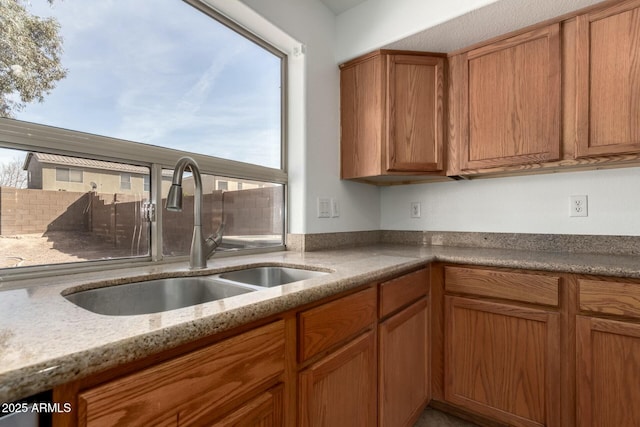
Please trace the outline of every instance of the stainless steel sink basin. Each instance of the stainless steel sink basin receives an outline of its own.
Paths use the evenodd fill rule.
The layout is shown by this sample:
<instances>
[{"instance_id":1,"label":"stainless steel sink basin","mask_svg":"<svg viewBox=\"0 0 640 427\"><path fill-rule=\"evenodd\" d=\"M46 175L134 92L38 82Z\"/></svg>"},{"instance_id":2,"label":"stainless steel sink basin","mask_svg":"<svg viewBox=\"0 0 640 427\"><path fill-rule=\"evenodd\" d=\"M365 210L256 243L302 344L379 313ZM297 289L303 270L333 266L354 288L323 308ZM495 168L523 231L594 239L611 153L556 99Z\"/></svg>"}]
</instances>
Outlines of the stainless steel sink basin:
<instances>
[{"instance_id":1,"label":"stainless steel sink basin","mask_svg":"<svg viewBox=\"0 0 640 427\"><path fill-rule=\"evenodd\" d=\"M69 301L85 309L99 314L110 315L131 315L157 313L190 306L234 296L254 291L253 289L219 281L209 277L182 277L144 281L77 292L63 296Z\"/></svg>"},{"instance_id":2,"label":"stainless steel sink basin","mask_svg":"<svg viewBox=\"0 0 640 427\"><path fill-rule=\"evenodd\" d=\"M313 278L328 274L326 272L301 269L297 268L272 266L266 267L258 267L239 270L220 274L216 277L230 281L261 287L272 287L294 282Z\"/></svg>"}]
</instances>

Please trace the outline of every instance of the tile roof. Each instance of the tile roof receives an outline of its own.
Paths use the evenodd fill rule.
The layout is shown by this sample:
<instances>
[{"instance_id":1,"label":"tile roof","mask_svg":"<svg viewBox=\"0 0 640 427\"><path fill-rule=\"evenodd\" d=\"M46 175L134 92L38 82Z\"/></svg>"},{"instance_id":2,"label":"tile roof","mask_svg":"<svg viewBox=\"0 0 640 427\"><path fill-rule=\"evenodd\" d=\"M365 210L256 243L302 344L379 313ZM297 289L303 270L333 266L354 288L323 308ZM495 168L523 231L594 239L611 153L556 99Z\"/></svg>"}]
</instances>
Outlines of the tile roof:
<instances>
[{"instance_id":1,"label":"tile roof","mask_svg":"<svg viewBox=\"0 0 640 427\"><path fill-rule=\"evenodd\" d=\"M27 156L24 163L23 169L27 169L31 158L34 158L41 163L52 164L66 166L73 166L79 168L84 168L97 169L146 175L150 173L149 168L121 163L95 160L59 155L31 152Z\"/></svg>"}]
</instances>

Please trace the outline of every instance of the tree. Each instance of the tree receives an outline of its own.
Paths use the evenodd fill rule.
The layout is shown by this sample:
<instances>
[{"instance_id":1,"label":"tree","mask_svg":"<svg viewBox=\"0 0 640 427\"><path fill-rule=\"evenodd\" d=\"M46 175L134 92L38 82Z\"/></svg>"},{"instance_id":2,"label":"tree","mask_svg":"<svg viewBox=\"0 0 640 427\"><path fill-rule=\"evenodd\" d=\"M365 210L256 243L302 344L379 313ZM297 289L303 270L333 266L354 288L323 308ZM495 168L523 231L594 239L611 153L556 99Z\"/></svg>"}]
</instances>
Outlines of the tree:
<instances>
[{"instance_id":1,"label":"tree","mask_svg":"<svg viewBox=\"0 0 640 427\"><path fill-rule=\"evenodd\" d=\"M23 162L18 156L12 160L8 162L0 164L0 187L5 187L26 188L27 184L27 172L22 168Z\"/></svg>"},{"instance_id":2,"label":"tree","mask_svg":"<svg viewBox=\"0 0 640 427\"><path fill-rule=\"evenodd\" d=\"M25 0L0 0L0 117L14 117L14 113L22 110L26 104L35 101L42 102L45 95L49 94L55 87L56 82L66 77L67 70L61 66L60 59L62 52L62 39L59 33L59 24L55 18L40 18L27 12ZM51 4L54 0L46 0Z\"/></svg>"}]
</instances>

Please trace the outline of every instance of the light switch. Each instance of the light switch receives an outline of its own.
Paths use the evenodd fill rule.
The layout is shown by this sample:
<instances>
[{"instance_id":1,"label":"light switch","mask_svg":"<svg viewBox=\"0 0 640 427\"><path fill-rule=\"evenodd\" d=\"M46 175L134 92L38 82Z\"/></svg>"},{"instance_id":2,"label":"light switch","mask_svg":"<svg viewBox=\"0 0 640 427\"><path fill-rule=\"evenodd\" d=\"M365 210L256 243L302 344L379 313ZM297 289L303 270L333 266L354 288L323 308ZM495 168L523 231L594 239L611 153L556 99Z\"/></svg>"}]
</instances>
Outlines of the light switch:
<instances>
[{"instance_id":1,"label":"light switch","mask_svg":"<svg viewBox=\"0 0 640 427\"><path fill-rule=\"evenodd\" d=\"M331 198L331 217L334 218L339 217L340 215L339 209L339 205L337 200L333 198Z\"/></svg>"},{"instance_id":2,"label":"light switch","mask_svg":"<svg viewBox=\"0 0 640 427\"><path fill-rule=\"evenodd\" d=\"M318 197L317 200L317 217L320 218L330 218L331 216L331 199Z\"/></svg>"}]
</instances>

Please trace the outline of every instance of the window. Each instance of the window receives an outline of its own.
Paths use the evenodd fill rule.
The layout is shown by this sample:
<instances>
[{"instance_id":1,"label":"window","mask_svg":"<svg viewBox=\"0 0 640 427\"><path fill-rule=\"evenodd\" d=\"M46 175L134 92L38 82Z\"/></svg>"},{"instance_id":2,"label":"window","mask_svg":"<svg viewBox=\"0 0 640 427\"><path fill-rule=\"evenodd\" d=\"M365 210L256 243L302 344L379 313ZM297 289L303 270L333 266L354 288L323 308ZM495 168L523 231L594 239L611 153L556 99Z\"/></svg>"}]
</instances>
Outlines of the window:
<instances>
[{"instance_id":1,"label":"window","mask_svg":"<svg viewBox=\"0 0 640 427\"><path fill-rule=\"evenodd\" d=\"M61 168L55 167L56 177L56 181L63 182L68 182L83 183L83 170L65 168Z\"/></svg>"},{"instance_id":2,"label":"window","mask_svg":"<svg viewBox=\"0 0 640 427\"><path fill-rule=\"evenodd\" d=\"M130 190L131 188L131 174L121 174L120 177L120 189L123 190Z\"/></svg>"},{"instance_id":3,"label":"window","mask_svg":"<svg viewBox=\"0 0 640 427\"><path fill-rule=\"evenodd\" d=\"M52 258L53 251L40 251L29 264L3 262L4 255L18 250L1 248L0 268L42 266L90 261L129 260L150 262L188 254L193 216L193 180L185 172L183 212L175 213L164 210L164 198L172 180L172 169L180 156L195 157L203 176L205 230L209 233L224 221L225 229L222 252L283 246L285 229L285 196L287 175L284 169L283 106L285 55L211 9L201 0L160 0L156 2L134 0L127 2L101 2L98 7L90 2L23 2L29 13L44 17L52 17L59 21L64 50L60 60L67 74L40 103L29 103L0 120L0 167L14 162L24 174L23 182L14 182L11 192L27 188L51 198L50 206L66 206L65 211L52 211L35 230L0 228L0 235L28 233L48 240L56 232L54 248L69 247L69 252ZM162 219L155 228L143 218L147 203L155 203ZM29 215L17 219L17 226L27 226ZM0 222L7 218L4 203L0 208ZM20 103L19 93L13 93L10 101ZM106 218L107 211L118 216ZM21 69L17 63L12 72Z\"/></svg>"}]
</instances>

